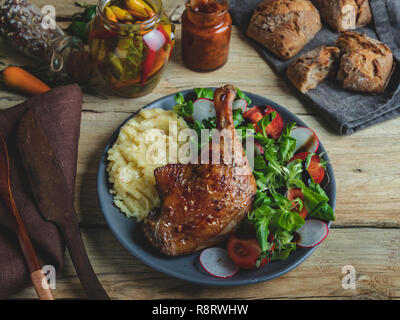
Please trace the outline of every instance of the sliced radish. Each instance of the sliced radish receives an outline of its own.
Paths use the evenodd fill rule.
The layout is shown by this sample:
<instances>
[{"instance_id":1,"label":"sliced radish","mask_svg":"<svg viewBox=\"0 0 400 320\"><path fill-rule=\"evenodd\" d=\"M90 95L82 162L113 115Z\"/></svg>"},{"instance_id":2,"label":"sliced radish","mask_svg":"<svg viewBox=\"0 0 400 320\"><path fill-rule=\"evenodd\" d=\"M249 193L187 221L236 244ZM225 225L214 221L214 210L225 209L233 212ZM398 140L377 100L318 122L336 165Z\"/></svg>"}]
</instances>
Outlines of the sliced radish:
<instances>
[{"instance_id":1,"label":"sliced radish","mask_svg":"<svg viewBox=\"0 0 400 320\"><path fill-rule=\"evenodd\" d=\"M263 154L264 154L264 152L263 148L259 142L257 141L255 141L254 144L256 152L256 155Z\"/></svg>"},{"instance_id":2,"label":"sliced radish","mask_svg":"<svg viewBox=\"0 0 400 320\"><path fill-rule=\"evenodd\" d=\"M292 130L291 135L291 137L295 138L296 142L295 153L300 152L310 152L315 153L318 149L319 145L319 141L317 136L311 129L304 127L296 127Z\"/></svg>"},{"instance_id":3,"label":"sliced radish","mask_svg":"<svg viewBox=\"0 0 400 320\"><path fill-rule=\"evenodd\" d=\"M248 104L246 100L242 98L241 99L235 100L233 104L233 108L234 110L239 109L241 109L244 113L247 110L248 106Z\"/></svg>"},{"instance_id":4,"label":"sliced radish","mask_svg":"<svg viewBox=\"0 0 400 320\"><path fill-rule=\"evenodd\" d=\"M300 237L297 243L298 246L304 248L310 248L315 246L321 243L327 236L329 232L328 225L324 222L320 220L314 219L309 219L305 221L303 226L296 231Z\"/></svg>"},{"instance_id":5,"label":"sliced radish","mask_svg":"<svg viewBox=\"0 0 400 320\"><path fill-rule=\"evenodd\" d=\"M200 122L206 119L216 116L214 104L212 100L205 98L198 98L194 103L193 119Z\"/></svg>"},{"instance_id":6,"label":"sliced radish","mask_svg":"<svg viewBox=\"0 0 400 320\"><path fill-rule=\"evenodd\" d=\"M208 248L202 251L199 259L202 266L206 272L218 278L224 278L224 279L232 277L239 271L239 267L233 262L229 256L228 251L222 248L216 247L211 247L213 248Z\"/></svg>"}]
</instances>

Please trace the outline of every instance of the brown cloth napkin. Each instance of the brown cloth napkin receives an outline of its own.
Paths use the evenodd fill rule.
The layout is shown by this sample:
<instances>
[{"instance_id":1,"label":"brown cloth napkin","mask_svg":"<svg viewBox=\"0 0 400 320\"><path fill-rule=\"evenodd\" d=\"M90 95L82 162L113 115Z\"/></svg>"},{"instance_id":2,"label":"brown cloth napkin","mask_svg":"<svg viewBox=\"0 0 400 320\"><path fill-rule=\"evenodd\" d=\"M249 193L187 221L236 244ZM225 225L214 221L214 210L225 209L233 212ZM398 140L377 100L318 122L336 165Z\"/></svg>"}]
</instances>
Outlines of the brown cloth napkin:
<instances>
[{"instance_id":1,"label":"brown cloth napkin","mask_svg":"<svg viewBox=\"0 0 400 320\"><path fill-rule=\"evenodd\" d=\"M16 203L40 260L45 265L52 265L58 270L62 267L64 250L65 248L58 230L54 224L43 219L34 203L18 151L18 143L15 138L20 119L28 109L34 108L38 118L58 159L71 192L68 196L73 202L73 194L76 172L78 143L80 131L82 100L82 92L77 84L57 88L47 93L32 98L12 108L0 111L0 131L7 143L10 160L11 182L14 196ZM30 284L29 274L23 258L15 232L7 227L11 224L7 221L11 214L6 211L2 203L0 201L0 299L4 299L10 295L17 292Z\"/></svg>"}]
</instances>

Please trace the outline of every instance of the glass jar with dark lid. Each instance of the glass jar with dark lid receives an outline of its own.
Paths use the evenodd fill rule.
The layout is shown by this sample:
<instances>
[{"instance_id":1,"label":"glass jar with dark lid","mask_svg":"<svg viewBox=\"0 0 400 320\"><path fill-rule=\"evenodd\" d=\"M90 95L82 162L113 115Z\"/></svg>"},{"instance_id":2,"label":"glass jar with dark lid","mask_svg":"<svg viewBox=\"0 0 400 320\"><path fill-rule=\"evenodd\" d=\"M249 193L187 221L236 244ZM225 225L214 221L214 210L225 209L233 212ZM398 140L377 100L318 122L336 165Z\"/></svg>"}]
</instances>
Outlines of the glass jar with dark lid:
<instances>
[{"instance_id":1,"label":"glass jar with dark lid","mask_svg":"<svg viewBox=\"0 0 400 320\"><path fill-rule=\"evenodd\" d=\"M28 0L0 0L0 35L9 41L9 43L19 51L36 60L48 65L50 71L57 72L65 70L69 63L68 60L72 61L71 57L77 57L70 54L73 52L79 51L83 52L83 45L80 39L66 35L62 29L55 24L55 20L49 19L44 19L46 18L42 11ZM50 22L47 25L46 21Z\"/></svg>"},{"instance_id":2,"label":"glass jar with dark lid","mask_svg":"<svg viewBox=\"0 0 400 320\"><path fill-rule=\"evenodd\" d=\"M224 65L228 61L230 38L231 36L232 22L228 9L228 0L186 0L186 8L182 18L182 58L185 65L189 68L198 71L212 71Z\"/></svg>"}]
</instances>

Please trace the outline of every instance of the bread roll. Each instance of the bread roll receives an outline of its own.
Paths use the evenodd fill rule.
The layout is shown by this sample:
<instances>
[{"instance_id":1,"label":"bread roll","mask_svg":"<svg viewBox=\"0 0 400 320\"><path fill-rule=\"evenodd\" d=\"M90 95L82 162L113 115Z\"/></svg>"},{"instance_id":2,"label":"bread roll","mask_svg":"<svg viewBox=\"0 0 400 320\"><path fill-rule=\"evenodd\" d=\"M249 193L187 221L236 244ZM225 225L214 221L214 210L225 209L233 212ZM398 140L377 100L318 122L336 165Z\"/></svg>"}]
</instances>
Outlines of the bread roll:
<instances>
[{"instance_id":1,"label":"bread roll","mask_svg":"<svg viewBox=\"0 0 400 320\"><path fill-rule=\"evenodd\" d=\"M315 88L320 83L331 74L335 74L335 63L339 57L341 51L336 47L328 46L321 46L300 56L289 64L287 71L287 75L289 79L296 88L303 93Z\"/></svg>"},{"instance_id":2,"label":"bread roll","mask_svg":"<svg viewBox=\"0 0 400 320\"><path fill-rule=\"evenodd\" d=\"M362 27L368 25L372 20L372 15L369 3L369 0L356 0L358 7L357 24L356 22L357 27Z\"/></svg>"},{"instance_id":3,"label":"bread roll","mask_svg":"<svg viewBox=\"0 0 400 320\"><path fill-rule=\"evenodd\" d=\"M340 62L340 66L337 77L344 89L360 92L378 93L384 90L390 78L394 65L392 52L387 46L377 40L368 37L355 32L343 32L334 45L340 48L342 55Z\"/></svg>"},{"instance_id":4,"label":"bread roll","mask_svg":"<svg viewBox=\"0 0 400 320\"><path fill-rule=\"evenodd\" d=\"M319 11L324 21L335 31L344 31L357 28L369 24L372 18L371 12L369 4L369 0L312 0Z\"/></svg>"},{"instance_id":5,"label":"bread roll","mask_svg":"<svg viewBox=\"0 0 400 320\"><path fill-rule=\"evenodd\" d=\"M281 59L286 60L294 56L304 47L306 43L312 39L322 26L318 11L309 0L266 0L258 5L252 17L247 31L247 35L268 49Z\"/></svg>"}]
</instances>

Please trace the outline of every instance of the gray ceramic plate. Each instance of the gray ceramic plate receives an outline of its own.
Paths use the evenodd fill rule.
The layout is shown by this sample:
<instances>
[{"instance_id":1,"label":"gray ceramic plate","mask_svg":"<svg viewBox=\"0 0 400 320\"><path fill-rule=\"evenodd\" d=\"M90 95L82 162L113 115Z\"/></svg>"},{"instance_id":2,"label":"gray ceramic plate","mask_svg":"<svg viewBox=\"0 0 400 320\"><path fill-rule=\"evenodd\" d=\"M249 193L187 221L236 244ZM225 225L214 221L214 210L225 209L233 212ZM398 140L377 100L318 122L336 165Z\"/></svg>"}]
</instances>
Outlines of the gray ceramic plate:
<instances>
[{"instance_id":1,"label":"gray ceramic plate","mask_svg":"<svg viewBox=\"0 0 400 320\"><path fill-rule=\"evenodd\" d=\"M127 219L113 203L113 197L109 192L110 186L106 170L107 162L107 152L117 139L120 129L125 123L136 115L136 112L126 120L113 134L103 152L98 172L98 195L103 214L111 230L115 236L128 251L150 267L171 276L201 285L222 286L233 286L251 284L267 281L285 274L300 264L316 250L318 246L310 249L298 249L290 255L288 259L283 261L275 261L258 270L241 270L234 277L227 279L216 278L206 273L199 263L199 252L179 257L167 257L162 255L149 244L142 233L141 226L133 219ZM285 123L295 122L302 127L307 125L295 115L273 101L251 93L245 92L253 100L252 105L268 105L276 109L282 117ZM331 165L327 165L327 173L330 178L329 183L325 190L330 199L330 204L335 210L336 193L335 180ZM172 109L175 104L174 95L170 95L157 100L143 108L162 108L166 110ZM182 92L185 98L195 99L195 94L193 90L187 90ZM326 151L320 140L318 153ZM329 160L325 152L324 159ZM222 242L221 246L226 245Z\"/></svg>"}]
</instances>

